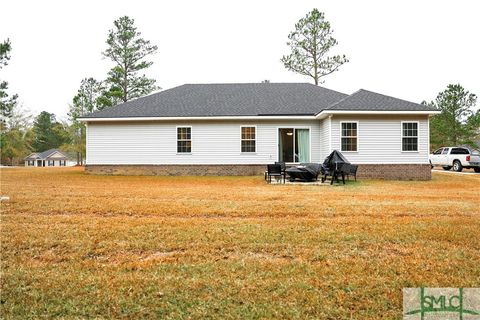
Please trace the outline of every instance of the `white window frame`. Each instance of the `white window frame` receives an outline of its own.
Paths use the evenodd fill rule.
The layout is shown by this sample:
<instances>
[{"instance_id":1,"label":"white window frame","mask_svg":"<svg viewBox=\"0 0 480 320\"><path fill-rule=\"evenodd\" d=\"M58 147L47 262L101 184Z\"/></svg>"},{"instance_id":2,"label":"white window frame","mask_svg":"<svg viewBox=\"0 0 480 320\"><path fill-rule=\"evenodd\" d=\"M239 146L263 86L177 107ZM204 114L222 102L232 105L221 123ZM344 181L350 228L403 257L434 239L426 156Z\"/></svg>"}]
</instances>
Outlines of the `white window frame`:
<instances>
[{"instance_id":1,"label":"white window frame","mask_svg":"<svg viewBox=\"0 0 480 320\"><path fill-rule=\"evenodd\" d=\"M188 155L192 154L193 150L193 130L192 126L185 125L183 126L176 126L175 131L175 146L176 154L179 155ZM186 139L179 140L178 137L178 129L180 128L190 128L190 140L184 140ZM190 141L191 145L190 152L179 152L178 149L178 141Z\"/></svg>"},{"instance_id":2,"label":"white window frame","mask_svg":"<svg viewBox=\"0 0 480 320\"><path fill-rule=\"evenodd\" d=\"M308 129L309 131L309 161L307 162L312 162L312 130L311 126L277 126L276 129L276 155L275 157L276 161L279 161L279 129L294 129L294 142L295 140L295 129ZM286 162L286 164L298 164L301 162ZM295 149L295 144L294 147Z\"/></svg>"},{"instance_id":3,"label":"white window frame","mask_svg":"<svg viewBox=\"0 0 480 320\"><path fill-rule=\"evenodd\" d=\"M257 143L258 133L257 126L255 125L241 125L240 128L240 153L243 154L256 154L257 152ZM242 139L242 128L255 128L255 139ZM242 151L242 142L243 140L248 141L255 141L255 151L251 152L246 152Z\"/></svg>"},{"instance_id":4,"label":"white window frame","mask_svg":"<svg viewBox=\"0 0 480 320\"><path fill-rule=\"evenodd\" d=\"M359 121L340 121L340 151L343 153L358 153L360 148L359 137ZM342 138L354 138L354 136L343 136L343 124L346 123L355 123L356 125L356 137L355 135L356 141L356 151L349 151L343 150L342 145Z\"/></svg>"},{"instance_id":5,"label":"white window frame","mask_svg":"<svg viewBox=\"0 0 480 320\"><path fill-rule=\"evenodd\" d=\"M419 146L420 138L419 140L420 122L418 121L401 121L401 139L400 148L402 153L418 153L419 151ZM411 136L404 137L403 132L403 124L405 123L416 123L417 125L417 136L416 134L417 142L417 150L403 150L403 139L406 138L416 138Z\"/></svg>"}]
</instances>

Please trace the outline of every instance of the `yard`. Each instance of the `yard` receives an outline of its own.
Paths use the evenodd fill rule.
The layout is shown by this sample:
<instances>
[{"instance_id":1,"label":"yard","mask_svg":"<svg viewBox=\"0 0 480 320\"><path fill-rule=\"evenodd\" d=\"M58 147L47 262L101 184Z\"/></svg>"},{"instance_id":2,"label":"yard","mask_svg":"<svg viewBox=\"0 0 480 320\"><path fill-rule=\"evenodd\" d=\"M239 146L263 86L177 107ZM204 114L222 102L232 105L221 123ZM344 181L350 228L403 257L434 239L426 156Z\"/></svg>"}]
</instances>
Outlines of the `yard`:
<instances>
[{"instance_id":1,"label":"yard","mask_svg":"<svg viewBox=\"0 0 480 320\"><path fill-rule=\"evenodd\" d=\"M437 172L429 182L365 181L339 186L266 185L261 177L130 177L88 176L80 168L50 169L1 169L1 194L10 196L10 201L1 205L1 318L37 318L41 317L102 318L246 318L398 319L402 316L402 287L471 287L480 285L480 175L455 175Z\"/></svg>"}]
</instances>

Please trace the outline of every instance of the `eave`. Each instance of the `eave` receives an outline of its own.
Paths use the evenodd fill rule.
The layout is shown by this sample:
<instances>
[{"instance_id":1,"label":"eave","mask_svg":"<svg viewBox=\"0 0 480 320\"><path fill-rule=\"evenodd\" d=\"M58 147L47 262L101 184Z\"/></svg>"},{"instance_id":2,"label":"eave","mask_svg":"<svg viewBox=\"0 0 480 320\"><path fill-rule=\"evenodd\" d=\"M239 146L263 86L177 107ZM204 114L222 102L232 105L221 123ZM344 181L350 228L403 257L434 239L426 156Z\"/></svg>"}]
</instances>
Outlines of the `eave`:
<instances>
[{"instance_id":1,"label":"eave","mask_svg":"<svg viewBox=\"0 0 480 320\"><path fill-rule=\"evenodd\" d=\"M429 116L441 113L440 111L429 110L415 111L365 111L357 110L359 111L353 110L323 110L314 117L317 119L323 119L330 116L337 115L429 115Z\"/></svg>"},{"instance_id":2,"label":"eave","mask_svg":"<svg viewBox=\"0 0 480 320\"><path fill-rule=\"evenodd\" d=\"M88 123L89 122L111 122L154 121L189 121L222 120L315 120L315 115L283 115L281 116L207 116L185 117L129 117L107 118L87 118L89 117L82 118L78 118L79 121Z\"/></svg>"}]
</instances>

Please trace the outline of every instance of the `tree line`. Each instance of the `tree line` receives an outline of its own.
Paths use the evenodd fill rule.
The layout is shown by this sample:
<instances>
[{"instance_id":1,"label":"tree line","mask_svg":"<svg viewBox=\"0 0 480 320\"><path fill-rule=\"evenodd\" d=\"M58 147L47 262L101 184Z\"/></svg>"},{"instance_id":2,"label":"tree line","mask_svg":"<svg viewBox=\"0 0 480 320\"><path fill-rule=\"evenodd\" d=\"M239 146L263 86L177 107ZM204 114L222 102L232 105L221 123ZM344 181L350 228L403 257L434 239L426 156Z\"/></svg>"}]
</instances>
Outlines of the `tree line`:
<instances>
[{"instance_id":1,"label":"tree line","mask_svg":"<svg viewBox=\"0 0 480 320\"><path fill-rule=\"evenodd\" d=\"M147 59L159 49L143 38L135 26L134 20L127 16L114 20L114 28L109 30L106 41L107 47L101 54L113 62L113 66L101 81L88 76L82 80L76 94L68 108L68 122L59 122L54 114L44 111L34 118L29 113L22 105L17 103L18 95L9 96L7 92L8 84L5 80L0 83L1 164L16 165L22 162L22 158L33 152L40 152L53 148L58 148L75 154L77 158L77 163L82 164L85 156L86 130L85 124L77 120L82 116L91 112L102 110L116 105L148 94L160 88L156 85L156 81L140 73L154 64ZM0 68L7 65L12 47L11 42L7 40L0 44Z\"/></svg>"},{"instance_id":2,"label":"tree line","mask_svg":"<svg viewBox=\"0 0 480 320\"><path fill-rule=\"evenodd\" d=\"M103 57L110 59L113 64L104 79L98 80L88 76L81 81L79 88L68 108L68 122L57 121L55 114L44 111L34 118L29 113L18 101L18 95L8 95L8 82L0 80L0 130L1 164L14 165L21 163L23 158L31 152L41 152L51 148L58 148L75 153L79 164L83 163L85 155L86 126L77 119L88 113L105 109L151 93L160 89L156 84L156 80L147 77L142 73L154 63L147 58L157 52L158 47L143 38L130 17L124 16L114 21L114 27L108 33L106 42L107 48L102 53ZM317 85L323 82L323 78L339 70L342 65L350 61L345 55L328 55L338 43L334 37L330 22L325 19L325 14L314 9L295 24L294 30L289 34L287 44L291 51L280 59L287 70L309 77ZM432 101L423 103L439 109L441 113L431 118L430 127L431 149L448 145L468 145L475 148L480 138L480 110L476 109L477 96L465 89L459 84L451 84ZM0 70L9 63L12 46L8 39L0 43Z\"/></svg>"}]
</instances>

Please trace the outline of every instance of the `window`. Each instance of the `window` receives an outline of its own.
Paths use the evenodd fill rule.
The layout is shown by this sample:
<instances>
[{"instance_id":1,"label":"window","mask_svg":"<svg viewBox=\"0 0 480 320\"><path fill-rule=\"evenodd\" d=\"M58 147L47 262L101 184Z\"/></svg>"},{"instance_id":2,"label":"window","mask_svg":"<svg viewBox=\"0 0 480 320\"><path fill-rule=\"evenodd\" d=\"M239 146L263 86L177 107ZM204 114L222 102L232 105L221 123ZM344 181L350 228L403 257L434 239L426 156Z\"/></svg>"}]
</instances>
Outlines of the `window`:
<instances>
[{"instance_id":1,"label":"window","mask_svg":"<svg viewBox=\"0 0 480 320\"><path fill-rule=\"evenodd\" d=\"M451 154L470 154L468 149L462 148L452 148L450 155Z\"/></svg>"},{"instance_id":2,"label":"window","mask_svg":"<svg viewBox=\"0 0 480 320\"><path fill-rule=\"evenodd\" d=\"M295 163L306 163L310 162L310 129L306 128L278 128L278 158L280 162Z\"/></svg>"},{"instance_id":3,"label":"window","mask_svg":"<svg viewBox=\"0 0 480 320\"><path fill-rule=\"evenodd\" d=\"M358 123L356 122L342 122L341 125L341 151L354 152L358 151L358 137L357 139Z\"/></svg>"},{"instance_id":4,"label":"window","mask_svg":"<svg viewBox=\"0 0 480 320\"><path fill-rule=\"evenodd\" d=\"M66 166L66 160L59 160L59 165L62 166Z\"/></svg>"},{"instance_id":5,"label":"window","mask_svg":"<svg viewBox=\"0 0 480 320\"><path fill-rule=\"evenodd\" d=\"M418 123L416 122L403 122L402 125L402 151L418 151Z\"/></svg>"},{"instance_id":6,"label":"window","mask_svg":"<svg viewBox=\"0 0 480 320\"><path fill-rule=\"evenodd\" d=\"M243 153L256 152L256 127L241 127L241 152Z\"/></svg>"},{"instance_id":7,"label":"window","mask_svg":"<svg viewBox=\"0 0 480 320\"><path fill-rule=\"evenodd\" d=\"M34 160L28 160L28 166L34 166L35 165Z\"/></svg>"},{"instance_id":8,"label":"window","mask_svg":"<svg viewBox=\"0 0 480 320\"><path fill-rule=\"evenodd\" d=\"M432 153L435 155L440 155L442 152L443 148L439 148L441 149L438 149Z\"/></svg>"},{"instance_id":9,"label":"window","mask_svg":"<svg viewBox=\"0 0 480 320\"><path fill-rule=\"evenodd\" d=\"M442 152L442 154L448 154L449 150L449 148L444 148Z\"/></svg>"},{"instance_id":10,"label":"window","mask_svg":"<svg viewBox=\"0 0 480 320\"><path fill-rule=\"evenodd\" d=\"M191 127L178 127L177 130L177 153L191 153Z\"/></svg>"},{"instance_id":11,"label":"window","mask_svg":"<svg viewBox=\"0 0 480 320\"><path fill-rule=\"evenodd\" d=\"M54 160L48 160L48 166L54 166Z\"/></svg>"}]
</instances>

